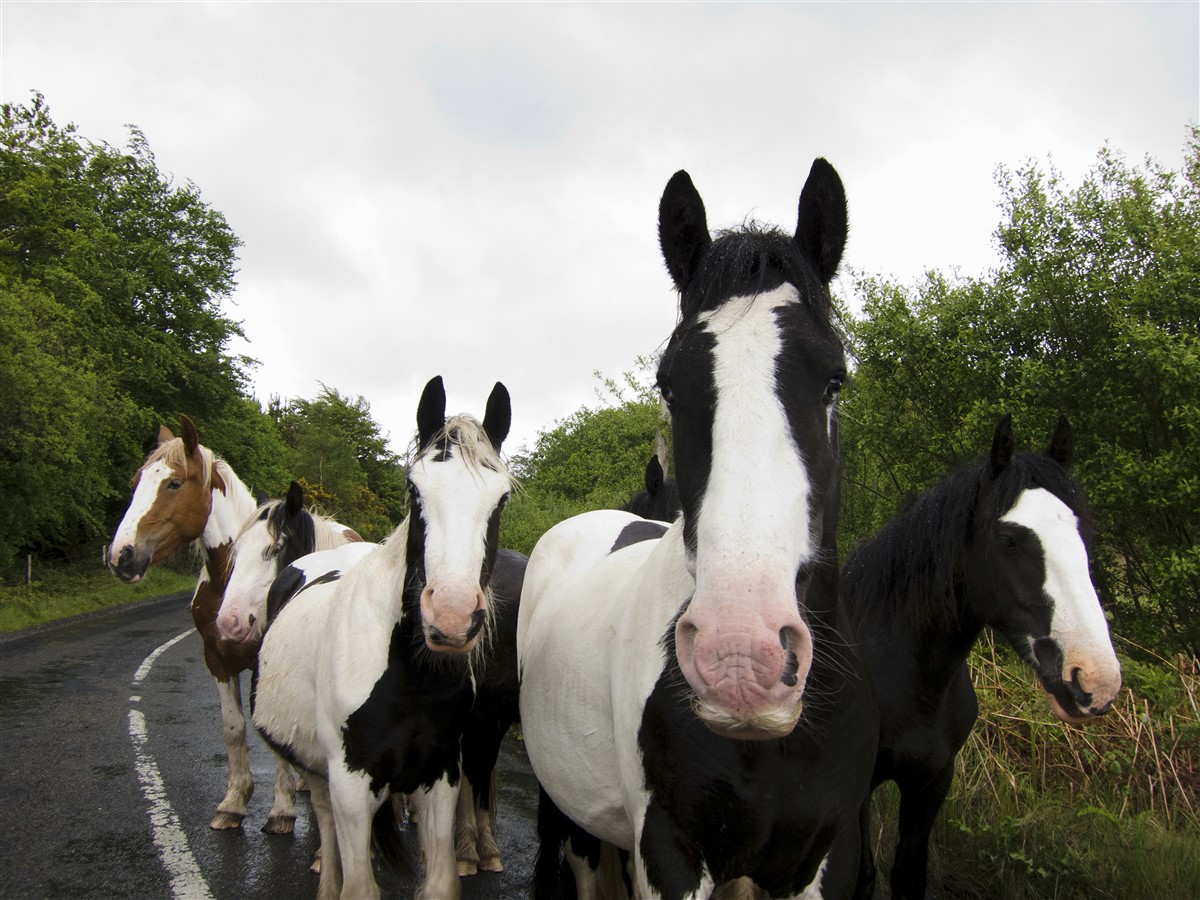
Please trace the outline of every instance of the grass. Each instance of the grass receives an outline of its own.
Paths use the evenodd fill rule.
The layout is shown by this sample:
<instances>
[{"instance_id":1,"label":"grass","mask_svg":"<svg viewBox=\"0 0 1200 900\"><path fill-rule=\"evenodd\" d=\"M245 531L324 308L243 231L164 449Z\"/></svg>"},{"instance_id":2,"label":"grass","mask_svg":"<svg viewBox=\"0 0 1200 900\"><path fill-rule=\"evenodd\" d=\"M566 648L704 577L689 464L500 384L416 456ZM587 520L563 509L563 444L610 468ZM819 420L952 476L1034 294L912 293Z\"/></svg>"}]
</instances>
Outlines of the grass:
<instances>
[{"instance_id":1,"label":"grass","mask_svg":"<svg viewBox=\"0 0 1200 900\"><path fill-rule=\"evenodd\" d=\"M1085 727L1066 725L1053 718L1041 691L1011 654L985 639L970 660L981 716L956 762L955 782L931 840L930 893L937 897L1074 898L1178 898L1200 896L1200 660L1156 658L1143 648L1125 647L1139 656L1122 656L1125 686L1109 714ZM875 834L881 886L886 885L887 861L894 847L898 792L890 785L875 794Z\"/></svg>"},{"instance_id":2,"label":"grass","mask_svg":"<svg viewBox=\"0 0 1200 900\"><path fill-rule=\"evenodd\" d=\"M194 589L199 569L199 561L190 553L181 553L165 564L153 567L142 581L135 585L122 584L98 561L47 564L42 562L35 566L31 585L0 585L0 632L8 632L89 612L165 595Z\"/></svg>"}]
</instances>

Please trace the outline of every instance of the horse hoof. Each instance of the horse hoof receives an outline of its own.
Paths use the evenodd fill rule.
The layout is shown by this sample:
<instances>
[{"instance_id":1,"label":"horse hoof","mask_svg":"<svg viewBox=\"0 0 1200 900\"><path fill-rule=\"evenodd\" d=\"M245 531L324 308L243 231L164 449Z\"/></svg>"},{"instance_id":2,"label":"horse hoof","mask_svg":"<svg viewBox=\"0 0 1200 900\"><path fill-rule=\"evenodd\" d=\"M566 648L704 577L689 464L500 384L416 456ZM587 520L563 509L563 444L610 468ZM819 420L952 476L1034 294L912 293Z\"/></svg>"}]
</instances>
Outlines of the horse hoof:
<instances>
[{"instance_id":1,"label":"horse hoof","mask_svg":"<svg viewBox=\"0 0 1200 900\"><path fill-rule=\"evenodd\" d=\"M478 867L480 871L499 873L504 871L500 858L496 856L481 859Z\"/></svg>"},{"instance_id":2,"label":"horse hoof","mask_svg":"<svg viewBox=\"0 0 1200 900\"><path fill-rule=\"evenodd\" d=\"M474 863L463 861L458 861L457 865L459 877L473 876L477 873L477 867Z\"/></svg>"},{"instance_id":3,"label":"horse hoof","mask_svg":"<svg viewBox=\"0 0 1200 900\"><path fill-rule=\"evenodd\" d=\"M294 830L295 816L270 816L261 831L267 834L277 834L281 835L292 834Z\"/></svg>"},{"instance_id":4,"label":"horse hoof","mask_svg":"<svg viewBox=\"0 0 1200 900\"><path fill-rule=\"evenodd\" d=\"M230 830L240 828L244 818L244 814L240 814L227 812L218 811L210 823L210 828L214 830Z\"/></svg>"},{"instance_id":5,"label":"horse hoof","mask_svg":"<svg viewBox=\"0 0 1200 900\"><path fill-rule=\"evenodd\" d=\"M312 874L319 875L321 870L321 860L319 854L314 860L310 867L310 871Z\"/></svg>"}]
</instances>

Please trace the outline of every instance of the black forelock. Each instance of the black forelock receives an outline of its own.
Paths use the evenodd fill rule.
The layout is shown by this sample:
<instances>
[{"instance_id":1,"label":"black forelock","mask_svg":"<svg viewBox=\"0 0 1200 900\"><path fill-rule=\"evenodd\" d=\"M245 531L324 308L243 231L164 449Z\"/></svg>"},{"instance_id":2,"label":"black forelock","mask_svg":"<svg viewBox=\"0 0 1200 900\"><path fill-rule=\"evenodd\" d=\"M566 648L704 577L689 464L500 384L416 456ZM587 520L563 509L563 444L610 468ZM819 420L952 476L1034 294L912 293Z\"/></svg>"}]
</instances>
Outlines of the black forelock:
<instances>
[{"instance_id":1,"label":"black forelock","mask_svg":"<svg viewBox=\"0 0 1200 900\"><path fill-rule=\"evenodd\" d=\"M738 228L719 232L700 262L696 273L681 297L682 318L686 320L702 312L715 309L731 297L764 294L787 282L797 286L802 299L810 306L819 323L825 326L829 323L829 303L825 288L793 237L779 230L750 222Z\"/></svg>"}]
</instances>

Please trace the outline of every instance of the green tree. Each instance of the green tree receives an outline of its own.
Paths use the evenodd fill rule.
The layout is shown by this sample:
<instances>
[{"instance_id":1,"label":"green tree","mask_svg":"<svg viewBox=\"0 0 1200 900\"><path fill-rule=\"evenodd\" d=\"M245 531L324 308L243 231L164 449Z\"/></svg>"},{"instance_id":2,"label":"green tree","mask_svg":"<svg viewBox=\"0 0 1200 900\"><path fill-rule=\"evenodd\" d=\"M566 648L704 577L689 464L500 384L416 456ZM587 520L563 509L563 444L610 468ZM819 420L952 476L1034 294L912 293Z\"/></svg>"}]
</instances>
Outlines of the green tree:
<instances>
[{"instance_id":1,"label":"green tree","mask_svg":"<svg viewBox=\"0 0 1200 900\"><path fill-rule=\"evenodd\" d=\"M286 407L274 400L272 407L283 441L291 449L291 462L295 477L302 479L327 514L334 515L370 540L382 540L403 517L406 493L404 470L398 457L387 449L387 440L371 416L369 403L361 396L351 399L322 384L318 397L312 400L294 399Z\"/></svg>"},{"instance_id":2,"label":"green tree","mask_svg":"<svg viewBox=\"0 0 1200 900\"><path fill-rule=\"evenodd\" d=\"M600 383L598 394L602 405L595 408L584 406L548 430L541 431L533 450L513 457L513 468L523 485L505 511L501 526L501 545L528 553L544 531L564 518L594 509L619 508L643 488L646 463L656 448L656 436L662 426L658 397L650 379L652 360L639 358L637 371L624 374L620 383L595 374Z\"/></svg>"},{"instance_id":3,"label":"green tree","mask_svg":"<svg viewBox=\"0 0 1200 900\"><path fill-rule=\"evenodd\" d=\"M0 571L10 567L16 551L60 549L102 533L113 523L127 496L129 475L142 458L145 437L184 411L202 420L215 418L241 397L247 360L227 354L227 343L241 328L221 313L220 302L232 291L237 240L221 215L204 205L195 186L177 187L159 172L144 136L134 128L128 150L86 142L70 126L56 127L40 94L29 103L0 105L0 284L4 308L0 345L0 381L5 389L0 427L0 479L5 509L0 518Z\"/></svg>"},{"instance_id":4,"label":"green tree","mask_svg":"<svg viewBox=\"0 0 1200 900\"><path fill-rule=\"evenodd\" d=\"M934 273L911 289L864 277L856 285L866 315L852 327L857 367L844 407L844 546L874 531L906 492L925 488L959 459L983 452L996 417L1011 410L1018 430L1029 443L1045 441L1058 414L1068 414L1076 434L1076 472L1089 492L1100 530L1092 567L1117 632L1162 652L1200 653L1200 453L1200 338L1200 132L1192 128L1182 171L1173 172L1151 161L1136 169L1108 148L1078 188L1070 189L1056 172L1031 163L1014 172L999 170L1003 218L996 234L1004 261L989 278L948 280Z\"/></svg>"}]
</instances>

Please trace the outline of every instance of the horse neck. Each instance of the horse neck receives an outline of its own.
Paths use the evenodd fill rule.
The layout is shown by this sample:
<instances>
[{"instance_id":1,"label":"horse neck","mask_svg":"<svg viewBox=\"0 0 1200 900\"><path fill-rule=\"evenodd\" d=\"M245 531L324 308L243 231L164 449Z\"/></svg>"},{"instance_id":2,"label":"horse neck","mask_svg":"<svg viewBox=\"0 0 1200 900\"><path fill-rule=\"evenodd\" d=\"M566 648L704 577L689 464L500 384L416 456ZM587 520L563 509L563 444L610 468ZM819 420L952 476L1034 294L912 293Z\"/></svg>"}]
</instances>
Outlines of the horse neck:
<instances>
[{"instance_id":1,"label":"horse neck","mask_svg":"<svg viewBox=\"0 0 1200 900\"><path fill-rule=\"evenodd\" d=\"M250 491L228 464L214 460L213 467L218 473L224 486L224 491L215 482L211 490L212 502L210 512L200 539L201 547L206 559L216 550L232 544L245 522L257 510L257 505Z\"/></svg>"},{"instance_id":2,"label":"horse neck","mask_svg":"<svg viewBox=\"0 0 1200 900\"><path fill-rule=\"evenodd\" d=\"M962 565L970 536L970 521L962 508L952 512L953 490L931 490L888 523L880 534L850 557L842 573L845 594L857 621L875 632L904 632L931 665L957 666L964 661L984 627L963 579ZM926 527L930 522L954 533L932 532Z\"/></svg>"}]
</instances>

